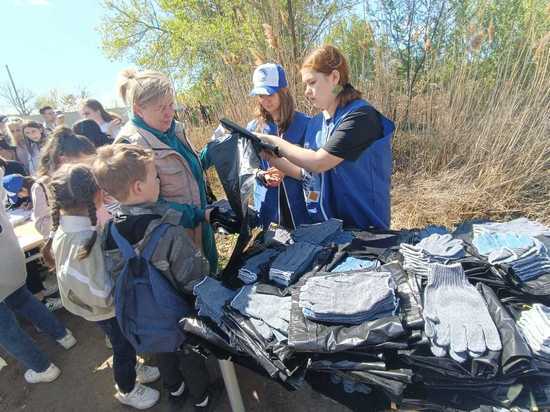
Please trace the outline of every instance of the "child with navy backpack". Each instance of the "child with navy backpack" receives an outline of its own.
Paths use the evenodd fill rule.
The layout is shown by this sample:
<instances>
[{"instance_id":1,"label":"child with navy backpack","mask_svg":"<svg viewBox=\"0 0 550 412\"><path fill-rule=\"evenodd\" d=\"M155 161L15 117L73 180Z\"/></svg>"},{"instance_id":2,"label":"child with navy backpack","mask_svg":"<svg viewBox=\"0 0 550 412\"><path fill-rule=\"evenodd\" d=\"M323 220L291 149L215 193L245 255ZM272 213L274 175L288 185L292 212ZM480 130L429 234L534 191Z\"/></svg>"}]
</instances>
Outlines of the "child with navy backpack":
<instances>
[{"instance_id":1,"label":"child with navy backpack","mask_svg":"<svg viewBox=\"0 0 550 412\"><path fill-rule=\"evenodd\" d=\"M118 144L100 147L93 166L95 175L101 187L120 203L119 215L106 228L102 243L107 267L116 279L115 294L116 315L122 331L138 351L156 353L163 383L173 400L182 400L187 388L189 396L197 409L203 410L209 407L209 379L204 359L184 346L185 336L178 326L178 321L192 311L192 305L189 298L196 283L209 273L209 266L181 224L181 212L164 208L157 203L160 189L153 152L135 145Z\"/></svg>"},{"instance_id":2,"label":"child with navy backpack","mask_svg":"<svg viewBox=\"0 0 550 412\"><path fill-rule=\"evenodd\" d=\"M59 169L53 176L48 186L52 197L50 202L52 222L52 231L47 242L42 251L45 260L51 267L55 266L62 303L68 311L89 321L95 322L109 338L113 348L113 371L117 389L115 398L120 402L138 409L146 409L151 407L161 398L158 390L142 385L159 379L160 374L157 368L138 364L135 349L122 333L115 315L113 279L106 270L98 232L96 211L103 203L102 193L90 167L84 164L67 164Z\"/></svg>"}]
</instances>

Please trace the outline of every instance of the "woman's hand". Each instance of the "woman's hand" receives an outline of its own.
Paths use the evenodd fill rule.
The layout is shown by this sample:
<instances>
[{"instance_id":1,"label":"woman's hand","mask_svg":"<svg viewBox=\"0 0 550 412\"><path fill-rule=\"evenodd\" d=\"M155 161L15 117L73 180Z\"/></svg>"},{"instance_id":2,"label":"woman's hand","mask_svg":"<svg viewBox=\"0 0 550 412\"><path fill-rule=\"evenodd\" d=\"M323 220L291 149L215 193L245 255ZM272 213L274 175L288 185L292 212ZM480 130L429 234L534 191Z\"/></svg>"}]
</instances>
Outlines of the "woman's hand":
<instances>
[{"instance_id":1,"label":"woman's hand","mask_svg":"<svg viewBox=\"0 0 550 412\"><path fill-rule=\"evenodd\" d=\"M268 169L269 170L259 172L261 176L260 178L264 181L266 186L269 187L278 187L283 179L284 177L284 173L274 167L272 167Z\"/></svg>"},{"instance_id":2,"label":"woman's hand","mask_svg":"<svg viewBox=\"0 0 550 412\"><path fill-rule=\"evenodd\" d=\"M108 123L108 127L107 129L108 133L107 134L111 136L113 135L113 131L117 129L120 126L121 122L120 120L115 118L116 119L114 119Z\"/></svg>"}]
</instances>

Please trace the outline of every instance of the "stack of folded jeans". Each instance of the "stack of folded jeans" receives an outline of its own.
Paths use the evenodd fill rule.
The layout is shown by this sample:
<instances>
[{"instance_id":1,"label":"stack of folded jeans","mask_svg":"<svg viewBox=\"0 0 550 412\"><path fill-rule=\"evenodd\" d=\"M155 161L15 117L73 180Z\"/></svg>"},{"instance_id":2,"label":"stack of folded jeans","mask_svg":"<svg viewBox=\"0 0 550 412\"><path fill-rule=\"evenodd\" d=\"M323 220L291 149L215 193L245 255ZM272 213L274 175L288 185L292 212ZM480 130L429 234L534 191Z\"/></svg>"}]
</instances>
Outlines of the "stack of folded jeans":
<instances>
[{"instance_id":1,"label":"stack of folded jeans","mask_svg":"<svg viewBox=\"0 0 550 412\"><path fill-rule=\"evenodd\" d=\"M322 247L306 242L297 242L287 247L287 249L278 255L272 263L269 272L269 279L278 285L283 287L287 287L295 282L303 274L308 271L310 267L317 255L322 249Z\"/></svg>"},{"instance_id":2,"label":"stack of folded jeans","mask_svg":"<svg viewBox=\"0 0 550 412\"><path fill-rule=\"evenodd\" d=\"M357 271L353 272L334 273L309 279L300 289L299 304L305 317L312 320L335 324L347 324L356 325L369 321L394 315L398 307L398 299L395 292L396 286L392 276L389 272Z\"/></svg>"},{"instance_id":3,"label":"stack of folded jeans","mask_svg":"<svg viewBox=\"0 0 550 412\"><path fill-rule=\"evenodd\" d=\"M453 239L452 235L448 234L441 235L436 233L429 236L423 239L417 244L413 245L405 243L401 243L400 247L400 251L404 258L403 268L421 276L427 277L428 271L428 267L430 263L446 263L458 260L465 256L464 242L459 239Z\"/></svg>"},{"instance_id":4,"label":"stack of folded jeans","mask_svg":"<svg viewBox=\"0 0 550 412\"><path fill-rule=\"evenodd\" d=\"M480 254L486 257L489 263L494 265L499 264L508 264L512 269L515 275L523 281L535 279L546 273L550 273L550 257L546 248L540 241L535 238L513 232L487 232L478 230L475 234L472 242Z\"/></svg>"},{"instance_id":5,"label":"stack of folded jeans","mask_svg":"<svg viewBox=\"0 0 550 412\"><path fill-rule=\"evenodd\" d=\"M239 269L238 277L243 283L248 284L254 283L259 279L266 277L269 271L270 264L280 252L275 249L267 249L251 257L246 260L244 266Z\"/></svg>"},{"instance_id":6,"label":"stack of folded jeans","mask_svg":"<svg viewBox=\"0 0 550 412\"><path fill-rule=\"evenodd\" d=\"M198 315L210 318L219 325L221 324L221 318L223 314L223 308L226 303L234 298L237 292L231 289L226 288L222 283L210 277L206 276L202 281L194 286L193 293L196 297L195 305L198 310Z\"/></svg>"},{"instance_id":7,"label":"stack of folded jeans","mask_svg":"<svg viewBox=\"0 0 550 412\"><path fill-rule=\"evenodd\" d=\"M500 233L508 233L510 232L531 237L546 236L550 236L550 228L538 222L530 220L524 217L516 219L507 222L498 223L496 222L491 222L473 225L473 234L475 235L483 232Z\"/></svg>"},{"instance_id":8,"label":"stack of folded jeans","mask_svg":"<svg viewBox=\"0 0 550 412\"><path fill-rule=\"evenodd\" d=\"M337 237L341 236L343 224L341 220L335 219L330 219L321 223L300 225L297 229L292 232L292 236L295 242L307 242L318 245L326 245L332 242Z\"/></svg>"},{"instance_id":9,"label":"stack of folded jeans","mask_svg":"<svg viewBox=\"0 0 550 412\"><path fill-rule=\"evenodd\" d=\"M352 256L347 256L344 260L331 270L331 272L340 272L353 271L363 269L374 269L379 266L379 262L375 260L364 259L360 259Z\"/></svg>"},{"instance_id":10,"label":"stack of folded jeans","mask_svg":"<svg viewBox=\"0 0 550 412\"><path fill-rule=\"evenodd\" d=\"M443 357L449 354L456 362L465 362L468 357L475 358L482 356L487 350L498 351L502 348L500 337L497 329L489 313L487 304L477 289L468 282L461 264L444 265L437 263L433 263L428 266L428 283L424 290L424 304L423 315L425 322L425 332L431 343L431 352L438 357Z\"/></svg>"},{"instance_id":11,"label":"stack of folded jeans","mask_svg":"<svg viewBox=\"0 0 550 412\"><path fill-rule=\"evenodd\" d=\"M288 333L288 327L290 318L291 300L291 296L278 296L273 294L263 293L259 290L257 285L248 285L241 288L231 302L231 307L248 317L263 321L265 324L274 329L273 333L279 341L287 339Z\"/></svg>"},{"instance_id":12,"label":"stack of folded jeans","mask_svg":"<svg viewBox=\"0 0 550 412\"><path fill-rule=\"evenodd\" d=\"M534 304L532 309L522 312L520 317L517 323L522 334L535 355L550 360L550 307L540 304Z\"/></svg>"}]
</instances>

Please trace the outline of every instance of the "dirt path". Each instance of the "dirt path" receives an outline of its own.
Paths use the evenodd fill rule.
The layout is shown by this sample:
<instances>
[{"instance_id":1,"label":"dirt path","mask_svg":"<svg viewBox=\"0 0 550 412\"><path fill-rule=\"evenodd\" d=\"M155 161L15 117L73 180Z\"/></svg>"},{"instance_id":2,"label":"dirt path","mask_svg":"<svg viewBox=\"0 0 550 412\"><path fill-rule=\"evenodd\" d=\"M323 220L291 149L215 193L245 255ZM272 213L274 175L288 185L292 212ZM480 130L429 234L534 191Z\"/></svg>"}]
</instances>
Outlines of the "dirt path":
<instances>
[{"instance_id":1,"label":"dirt path","mask_svg":"<svg viewBox=\"0 0 550 412\"><path fill-rule=\"evenodd\" d=\"M62 374L54 383L46 384L28 385L23 378L24 368L0 349L0 355L8 362L8 366L0 371L0 411L56 412L65 411L129 411L133 409L120 405L113 397L114 389L111 369L107 361L111 355L111 351L106 347L103 335L99 329L92 324L69 314L64 309L55 313L73 332L79 342L73 349L66 351L43 334L37 333L32 325L24 325L26 331L35 339L38 344L62 370ZM288 392L278 385L245 369L237 367L241 390L247 411L313 411L317 412L340 411L347 411L347 409L320 395L307 388L294 392ZM161 402L149 411L171 411L175 409L166 401L166 396L162 396ZM231 412L225 391L215 411ZM214 360L208 364L213 378L220 377L217 364ZM194 410L188 405L180 406L177 410ZM160 383L156 382L153 386L160 390Z\"/></svg>"}]
</instances>

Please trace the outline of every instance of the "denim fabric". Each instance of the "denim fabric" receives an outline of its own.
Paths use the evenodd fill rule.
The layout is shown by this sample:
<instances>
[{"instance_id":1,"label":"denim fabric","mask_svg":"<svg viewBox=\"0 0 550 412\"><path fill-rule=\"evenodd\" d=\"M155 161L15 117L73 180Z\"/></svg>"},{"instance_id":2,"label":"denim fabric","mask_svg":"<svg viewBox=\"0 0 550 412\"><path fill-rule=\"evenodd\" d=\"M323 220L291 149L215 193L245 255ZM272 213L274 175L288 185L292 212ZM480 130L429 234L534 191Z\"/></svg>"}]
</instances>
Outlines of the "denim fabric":
<instances>
[{"instance_id":1,"label":"denim fabric","mask_svg":"<svg viewBox=\"0 0 550 412\"><path fill-rule=\"evenodd\" d=\"M193 292L196 297L196 306L199 316L203 316L208 317L214 321L219 325L221 324L221 318L223 314L223 308L226 303L234 298L237 292L227 288L220 282L208 276L195 286Z\"/></svg>"},{"instance_id":2,"label":"denim fabric","mask_svg":"<svg viewBox=\"0 0 550 412\"><path fill-rule=\"evenodd\" d=\"M269 271L269 279L280 286L287 287L292 284L304 273L308 270L319 252L322 250L322 247L306 242L300 242L288 246L287 249L277 256L273 262Z\"/></svg>"},{"instance_id":3,"label":"denim fabric","mask_svg":"<svg viewBox=\"0 0 550 412\"><path fill-rule=\"evenodd\" d=\"M32 339L20 326L13 312L8 305L7 301L13 294L0 303L0 346L17 360L23 364L25 368L40 372L45 371L51 363L45 353L40 350ZM53 318L52 314L27 291L20 293L20 289L27 289L24 287L17 290L14 294L28 295L28 300L34 300ZM52 321L40 322L43 326L48 325ZM51 333L51 328L44 329Z\"/></svg>"},{"instance_id":4,"label":"denim fabric","mask_svg":"<svg viewBox=\"0 0 550 412\"><path fill-rule=\"evenodd\" d=\"M341 272L352 271L362 269L373 269L379 266L379 262L375 260L361 259L356 258L352 256L348 256L345 260L332 269L331 272Z\"/></svg>"},{"instance_id":5,"label":"denim fabric","mask_svg":"<svg viewBox=\"0 0 550 412\"><path fill-rule=\"evenodd\" d=\"M122 333L116 318L113 318L96 322L108 338L111 343L113 352L113 368L114 380L121 392L128 393L132 391L135 385L136 377L136 370L135 370L137 359L135 349Z\"/></svg>"},{"instance_id":6,"label":"denim fabric","mask_svg":"<svg viewBox=\"0 0 550 412\"><path fill-rule=\"evenodd\" d=\"M525 340L530 347L534 354L544 358L550 360L550 308L541 304L534 304L532 308L521 313L521 314L517 322L518 327Z\"/></svg>"},{"instance_id":7,"label":"denim fabric","mask_svg":"<svg viewBox=\"0 0 550 412\"><path fill-rule=\"evenodd\" d=\"M51 337L56 340L63 338L66 334L66 329L64 325L40 302L30 293L26 287L22 287L15 291L4 300L8 307L18 315L23 317L31 322L38 328L46 333Z\"/></svg>"},{"instance_id":8,"label":"denim fabric","mask_svg":"<svg viewBox=\"0 0 550 412\"><path fill-rule=\"evenodd\" d=\"M290 318L291 300L290 296L283 297L267 294L257 292L255 285L248 285L243 287L231 302L231 306L242 314L246 316L262 320L271 327L287 335L288 331L288 326Z\"/></svg>"},{"instance_id":9,"label":"denim fabric","mask_svg":"<svg viewBox=\"0 0 550 412\"><path fill-rule=\"evenodd\" d=\"M323 222L314 224L305 224L298 227L291 235L296 243L301 242L307 242L318 245L325 245L331 242L333 238L341 234L343 225L341 220L335 219L333 218Z\"/></svg>"},{"instance_id":10,"label":"denim fabric","mask_svg":"<svg viewBox=\"0 0 550 412\"><path fill-rule=\"evenodd\" d=\"M524 217L516 219L507 222L499 223L491 222L473 225L473 231L474 235L484 232L496 232L501 233L512 232L517 234L535 237L543 235L546 236L550 236L550 228L538 222L530 220Z\"/></svg>"},{"instance_id":11,"label":"denim fabric","mask_svg":"<svg viewBox=\"0 0 550 412\"><path fill-rule=\"evenodd\" d=\"M270 263L275 259L279 252L273 249L268 249L247 259L243 267L239 269L238 278L246 284L257 282L258 278L267 277Z\"/></svg>"},{"instance_id":12,"label":"denim fabric","mask_svg":"<svg viewBox=\"0 0 550 412\"><path fill-rule=\"evenodd\" d=\"M331 243L333 243L337 245L344 245L348 243L352 242L355 237L353 233L354 232L347 231L343 231L339 233L338 233L331 239Z\"/></svg>"},{"instance_id":13,"label":"denim fabric","mask_svg":"<svg viewBox=\"0 0 550 412\"><path fill-rule=\"evenodd\" d=\"M304 315L310 319L332 323L347 324L359 324L371 320L394 315L398 306L398 300L395 292L396 284L389 272L381 272L357 271L356 272L336 273L311 278L300 288L299 303Z\"/></svg>"}]
</instances>

